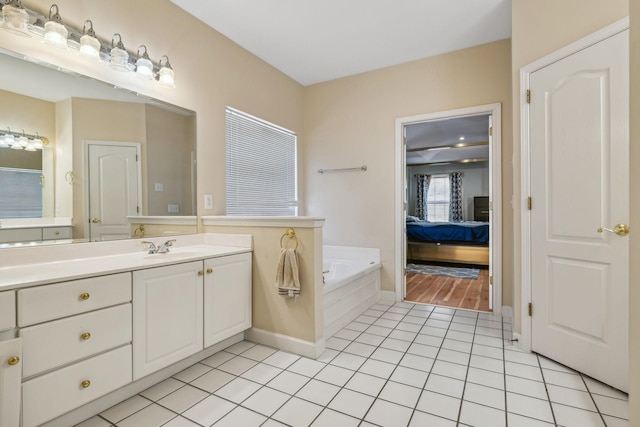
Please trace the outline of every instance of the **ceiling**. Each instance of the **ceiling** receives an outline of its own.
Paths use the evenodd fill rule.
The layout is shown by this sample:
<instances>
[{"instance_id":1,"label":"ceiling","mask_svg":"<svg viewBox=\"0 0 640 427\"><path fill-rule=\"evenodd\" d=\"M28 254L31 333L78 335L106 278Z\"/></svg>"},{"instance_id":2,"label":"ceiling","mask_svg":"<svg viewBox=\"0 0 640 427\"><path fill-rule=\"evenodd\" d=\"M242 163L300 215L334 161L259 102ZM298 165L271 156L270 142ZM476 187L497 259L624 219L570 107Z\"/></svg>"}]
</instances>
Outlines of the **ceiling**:
<instances>
[{"instance_id":1,"label":"ceiling","mask_svg":"<svg viewBox=\"0 0 640 427\"><path fill-rule=\"evenodd\" d=\"M314 84L507 38L511 37L511 0L326 0L322 1L280 0L170 0L175 4L303 85Z\"/></svg>"},{"instance_id":2,"label":"ceiling","mask_svg":"<svg viewBox=\"0 0 640 427\"><path fill-rule=\"evenodd\" d=\"M413 124L406 126L407 166L424 164L485 161L489 158L488 134L489 124L489 115L474 116L450 118Z\"/></svg>"}]
</instances>

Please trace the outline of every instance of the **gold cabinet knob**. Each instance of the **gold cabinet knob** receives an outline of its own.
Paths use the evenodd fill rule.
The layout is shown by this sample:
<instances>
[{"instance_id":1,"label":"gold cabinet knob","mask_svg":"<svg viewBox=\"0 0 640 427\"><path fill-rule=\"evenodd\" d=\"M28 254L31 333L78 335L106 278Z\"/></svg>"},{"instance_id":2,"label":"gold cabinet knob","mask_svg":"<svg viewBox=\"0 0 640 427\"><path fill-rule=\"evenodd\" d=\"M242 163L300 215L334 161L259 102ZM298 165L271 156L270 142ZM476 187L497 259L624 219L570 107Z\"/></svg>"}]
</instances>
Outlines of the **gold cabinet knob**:
<instances>
[{"instance_id":1,"label":"gold cabinet knob","mask_svg":"<svg viewBox=\"0 0 640 427\"><path fill-rule=\"evenodd\" d=\"M91 334L88 332L84 332L86 333L82 333L80 337L83 341L89 340L91 338Z\"/></svg>"},{"instance_id":2,"label":"gold cabinet knob","mask_svg":"<svg viewBox=\"0 0 640 427\"><path fill-rule=\"evenodd\" d=\"M58 231L54 232L54 235L58 236L60 233L61 232Z\"/></svg>"},{"instance_id":3,"label":"gold cabinet knob","mask_svg":"<svg viewBox=\"0 0 640 427\"><path fill-rule=\"evenodd\" d=\"M90 298L90 294L85 292L80 295L80 299L84 301L88 300Z\"/></svg>"},{"instance_id":4,"label":"gold cabinet knob","mask_svg":"<svg viewBox=\"0 0 640 427\"><path fill-rule=\"evenodd\" d=\"M11 356L7 361L8 365L13 366L19 363L20 359L18 356Z\"/></svg>"},{"instance_id":5,"label":"gold cabinet knob","mask_svg":"<svg viewBox=\"0 0 640 427\"><path fill-rule=\"evenodd\" d=\"M86 389L87 388L91 385L91 384L90 380L85 380L81 382L81 387Z\"/></svg>"},{"instance_id":6,"label":"gold cabinet knob","mask_svg":"<svg viewBox=\"0 0 640 427\"><path fill-rule=\"evenodd\" d=\"M211 274L213 271L213 269L211 268L209 268L206 270L207 274Z\"/></svg>"},{"instance_id":7,"label":"gold cabinet knob","mask_svg":"<svg viewBox=\"0 0 640 427\"><path fill-rule=\"evenodd\" d=\"M198 276L203 276L204 275L204 271L198 271Z\"/></svg>"}]
</instances>

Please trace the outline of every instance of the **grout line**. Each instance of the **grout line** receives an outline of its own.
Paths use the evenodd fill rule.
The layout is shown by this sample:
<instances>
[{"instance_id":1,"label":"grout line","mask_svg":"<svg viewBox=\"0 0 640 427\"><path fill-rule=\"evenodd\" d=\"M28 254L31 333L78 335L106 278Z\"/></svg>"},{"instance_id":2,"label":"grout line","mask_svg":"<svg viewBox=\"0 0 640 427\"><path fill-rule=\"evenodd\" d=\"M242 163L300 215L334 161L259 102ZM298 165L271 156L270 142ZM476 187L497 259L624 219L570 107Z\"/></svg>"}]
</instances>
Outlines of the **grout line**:
<instances>
[{"instance_id":1,"label":"grout line","mask_svg":"<svg viewBox=\"0 0 640 427\"><path fill-rule=\"evenodd\" d=\"M506 377L507 379L506 366L505 342L504 333L504 320L502 320L502 347L503 375L504 397L504 404L505 426L508 427L508 407L507 394L507 390Z\"/></svg>"},{"instance_id":2,"label":"grout line","mask_svg":"<svg viewBox=\"0 0 640 427\"><path fill-rule=\"evenodd\" d=\"M457 424L460 425L460 420L466 389L468 377L470 366L471 359L473 352L473 347L475 343L476 330L478 326L478 321L480 320L478 315L474 329L473 337L471 342L471 346L469 354L463 387L462 395L460 399L460 405L457 418Z\"/></svg>"},{"instance_id":3,"label":"grout line","mask_svg":"<svg viewBox=\"0 0 640 427\"><path fill-rule=\"evenodd\" d=\"M579 373L581 379L589 396L593 403L599 415L602 420L605 427L607 426L607 424L602 413L601 413L600 409L597 404L585 380L583 374Z\"/></svg>"},{"instance_id":4,"label":"grout line","mask_svg":"<svg viewBox=\"0 0 640 427\"><path fill-rule=\"evenodd\" d=\"M536 358L538 361L538 365L542 376L548 403L550 408L554 424L558 426L553 407L548 390L544 375L544 371L541 365L540 358L540 357L537 353L533 353L531 354L535 354Z\"/></svg>"}]
</instances>

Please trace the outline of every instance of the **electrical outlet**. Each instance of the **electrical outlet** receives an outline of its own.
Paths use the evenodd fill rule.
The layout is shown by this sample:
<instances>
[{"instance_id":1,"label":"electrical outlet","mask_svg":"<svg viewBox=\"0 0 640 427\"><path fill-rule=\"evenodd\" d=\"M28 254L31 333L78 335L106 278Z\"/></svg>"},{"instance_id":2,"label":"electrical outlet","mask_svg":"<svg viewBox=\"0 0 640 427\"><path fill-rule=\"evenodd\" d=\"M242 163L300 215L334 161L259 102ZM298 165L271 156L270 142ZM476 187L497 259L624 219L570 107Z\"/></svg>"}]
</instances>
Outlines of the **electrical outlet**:
<instances>
[{"instance_id":1,"label":"electrical outlet","mask_svg":"<svg viewBox=\"0 0 640 427\"><path fill-rule=\"evenodd\" d=\"M163 184L161 183L155 183L154 188L156 192L163 192Z\"/></svg>"},{"instance_id":2,"label":"electrical outlet","mask_svg":"<svg viewBox=\"0 0 640 427\"><path fill-rule=\"evenodd\" d=\"M204 204L205 209L213 209L213 196L211 195L204 195Z\"/></svg>"},{"instance_id":3,"label":"electrical outlet","mask_svg":"<svg viewBox=\"0 0 640 427\"><path fill-rule=\"evenodd\" d=\"M168 213L179 213L179 204L168 204Z\"/></svg>"}]
</instances>

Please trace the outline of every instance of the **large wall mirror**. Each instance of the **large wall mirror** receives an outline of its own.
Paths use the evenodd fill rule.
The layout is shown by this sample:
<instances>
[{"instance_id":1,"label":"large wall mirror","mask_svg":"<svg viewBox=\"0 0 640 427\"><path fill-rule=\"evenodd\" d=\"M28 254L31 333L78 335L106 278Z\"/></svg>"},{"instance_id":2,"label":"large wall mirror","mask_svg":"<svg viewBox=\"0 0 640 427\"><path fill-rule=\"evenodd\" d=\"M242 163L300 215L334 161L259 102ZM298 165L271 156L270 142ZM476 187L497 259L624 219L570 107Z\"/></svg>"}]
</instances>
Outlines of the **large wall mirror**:
<instances>
[{"instance_id":1,"label":"large wall mirror","mask_svg":"<svg viewBox=\"0 0 640 427\"><path fill-rule=\"evenodd\" d=\"M0 82L0 246L40 243L98 241L196 232L195 112L145 97L77 74L64 71L0 50L0 69L7 70ZM34 135L49 143L41 149L26 149L25 143L35 140Z\"/></svg>"}]
</instances>

